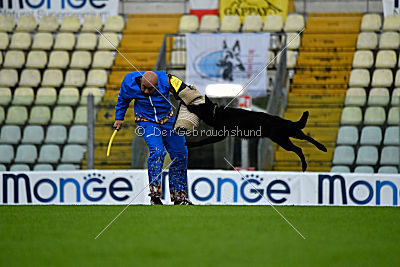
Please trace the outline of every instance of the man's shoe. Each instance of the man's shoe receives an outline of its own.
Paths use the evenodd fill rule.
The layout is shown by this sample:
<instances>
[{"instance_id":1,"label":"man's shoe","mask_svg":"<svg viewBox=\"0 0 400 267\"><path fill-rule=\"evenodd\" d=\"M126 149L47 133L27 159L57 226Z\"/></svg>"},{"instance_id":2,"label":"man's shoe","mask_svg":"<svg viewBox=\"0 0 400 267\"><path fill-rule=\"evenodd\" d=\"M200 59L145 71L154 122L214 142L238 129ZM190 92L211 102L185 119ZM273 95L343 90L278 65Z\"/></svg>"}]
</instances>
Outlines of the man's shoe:
<instances>
[{"instance_id":1,"label":"man's shoe","mask_svg":"<svg viewBox=\"0 0 400 267\"><path fill-rule=\"evenodd\" d=\"M163 205L162 201L161 201L160 197L151 196L151 200L150 201L151 205Z\"/></svg>"},{"instance_id":2,"label":"man's shoe","mask_svg":"<svg viewBox=\"0 0 400 267\"><path fill-rule=\"evenodd\" d=\"M185 198L180 200L174 201L174 205L194 205L191 201Z\"/></svg>"}]
</instances>

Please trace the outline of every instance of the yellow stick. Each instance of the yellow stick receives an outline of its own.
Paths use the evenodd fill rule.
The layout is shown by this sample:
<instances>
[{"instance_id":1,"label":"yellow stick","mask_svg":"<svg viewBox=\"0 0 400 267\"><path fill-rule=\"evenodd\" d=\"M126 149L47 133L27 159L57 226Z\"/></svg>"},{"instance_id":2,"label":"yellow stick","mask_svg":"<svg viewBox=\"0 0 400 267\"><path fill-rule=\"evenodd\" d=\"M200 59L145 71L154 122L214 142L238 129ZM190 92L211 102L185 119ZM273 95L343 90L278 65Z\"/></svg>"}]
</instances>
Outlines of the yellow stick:
<instances>
[{"instance_id":1,"label":"yellow stick","mask_svg":"<svg viewBox=\"0 0 400 267\"><path fill-rule=\"evenodd\" d=\"M114 131L109 141L107 152L107 157L109 157L111 149L111 146L114 139L118 131L119 130L114 130Z\"/></svg>"}]
</instances>

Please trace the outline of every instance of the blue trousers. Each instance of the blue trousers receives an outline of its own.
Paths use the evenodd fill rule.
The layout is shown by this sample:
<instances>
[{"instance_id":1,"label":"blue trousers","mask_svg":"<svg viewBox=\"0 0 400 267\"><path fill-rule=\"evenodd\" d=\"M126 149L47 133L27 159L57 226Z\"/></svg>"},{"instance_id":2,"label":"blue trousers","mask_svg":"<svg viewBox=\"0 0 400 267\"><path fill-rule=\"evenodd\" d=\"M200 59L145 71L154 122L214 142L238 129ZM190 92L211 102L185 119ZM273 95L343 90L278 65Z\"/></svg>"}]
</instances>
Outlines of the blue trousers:
<instances>
[{"instance_id":1,"label":"blue trousers","mask_svg":"<svg viewBox=\"0 0 400 267\"><path fill-rule=\"evenodd\" d=\"M145 121L137 122L138 126L141 127L143 136L148 147L150 154L147 161L148 165L148 174L150 185L150 194L154 196L161 196L161 173L166 153L165 148L170 155L172 162L169 168L169 183L171 199L173 201L178 200L187 196L187 171L188 151L185 142L185 137L182 135L178 135L173 129L174 120L171 119L164 124L159 124Z\"/></svg>"}]
</instances>

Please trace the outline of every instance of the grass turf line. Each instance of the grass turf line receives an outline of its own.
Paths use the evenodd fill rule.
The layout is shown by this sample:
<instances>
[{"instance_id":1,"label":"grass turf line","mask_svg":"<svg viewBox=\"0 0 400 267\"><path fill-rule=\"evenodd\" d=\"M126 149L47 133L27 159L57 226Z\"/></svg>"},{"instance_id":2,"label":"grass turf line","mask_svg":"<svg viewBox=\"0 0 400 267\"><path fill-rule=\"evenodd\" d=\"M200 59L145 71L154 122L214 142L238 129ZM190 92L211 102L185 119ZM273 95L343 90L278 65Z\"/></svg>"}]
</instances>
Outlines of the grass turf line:
<instances>
[{"instance_id":1,"label":"grass turf line","mask_svg":"<svg viewBox=\"0 0 400 267\"><path fill-rule=\"evenodd\" d=\"M255 266L278 265L312 266L321 265L383 265L400 266L400 214L398 208L380 207L277 207L308 239L304 240L268 206L130 206L96 241L94 238L110 220L116 216L123 207L119 206L0 206L0 266L7 266L133 266L149 265L170 266L176 265L195 266L236 266L251 265Z\"/></svg>"}]
</instances>

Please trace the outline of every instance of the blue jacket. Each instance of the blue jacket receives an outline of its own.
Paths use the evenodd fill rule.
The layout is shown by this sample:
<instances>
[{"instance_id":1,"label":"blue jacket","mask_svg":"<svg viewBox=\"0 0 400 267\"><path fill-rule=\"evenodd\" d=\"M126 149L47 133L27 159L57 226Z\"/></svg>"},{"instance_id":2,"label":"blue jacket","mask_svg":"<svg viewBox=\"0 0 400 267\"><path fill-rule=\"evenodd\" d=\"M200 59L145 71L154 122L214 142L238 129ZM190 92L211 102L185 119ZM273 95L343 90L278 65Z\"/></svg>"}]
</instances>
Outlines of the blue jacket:
<instances>
[{"instance_id":1,"label":"blue jacket","mask_svg":"<svg viewBox=\"0 0 400 267\"><path fill-rule=\"evenodd\" d=\"M157 89L151 95L147 97L142 94L140 88L140 79L142 75L140 72L131 72L126 75L122 83L116 107L115 120L124 120L126 111L131 101L135 98L134 108L135 116L143 117L151 121L157 122L163 119L172 112L172 105L165 99L169 99L169 84L167 74L165 71L153 71L156 73L158 82ZM171 120L175 119L172 115Z\"/></svg>"}]
</instances>

